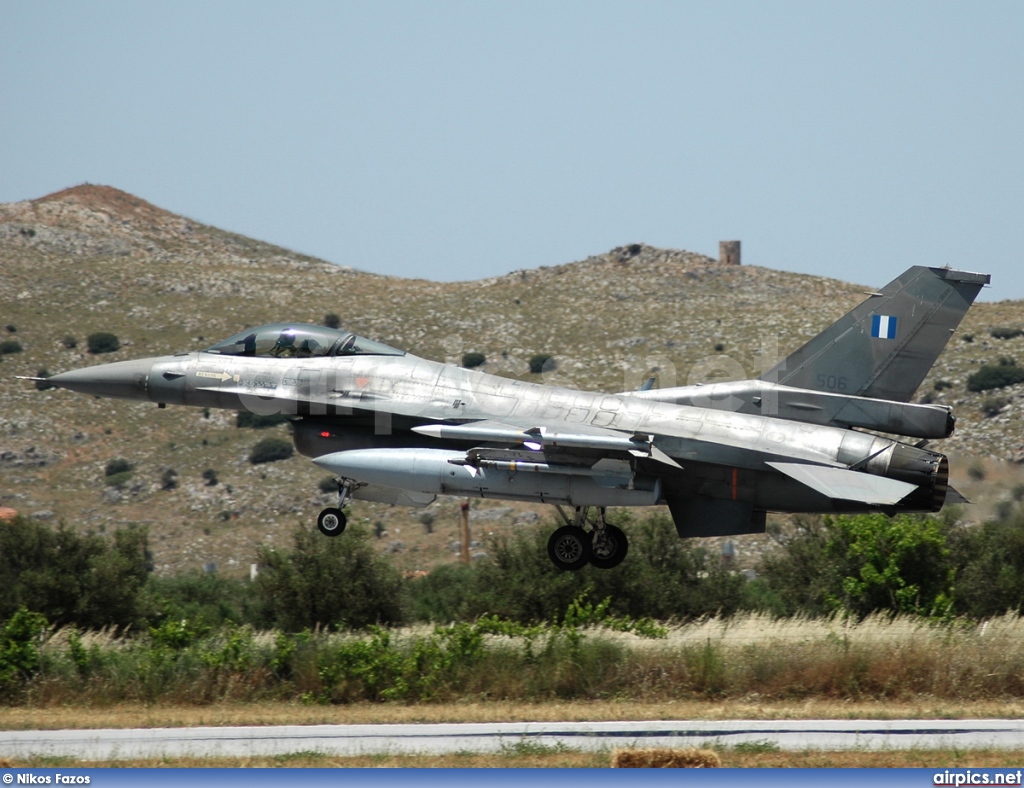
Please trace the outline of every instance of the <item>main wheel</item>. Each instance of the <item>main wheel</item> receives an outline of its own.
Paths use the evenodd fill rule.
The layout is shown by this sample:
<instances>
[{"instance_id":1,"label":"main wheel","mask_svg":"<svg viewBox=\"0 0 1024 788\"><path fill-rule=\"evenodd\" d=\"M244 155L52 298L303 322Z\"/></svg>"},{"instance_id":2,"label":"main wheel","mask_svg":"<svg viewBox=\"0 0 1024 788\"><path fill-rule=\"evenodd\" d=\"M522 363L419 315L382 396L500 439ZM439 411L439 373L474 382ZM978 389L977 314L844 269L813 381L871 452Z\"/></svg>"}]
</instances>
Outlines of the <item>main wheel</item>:
<instances>
[{"instance_id":1,"label":"main wheel","mask_svg":"<svg viewBox=\"0 0 1024 788\"><path fill-rule=\"evenodd\" d=\"M323 509L317 519L317 526L321 533L327 536L338 536L344 532L347 522L346 516L340 509L333 507Z\"/></svg>"},{"instance_id":2,"label":"main wheel","mask_svg":"<svg viewBox=\"0 0 1024 788\"><path fill-rule=\"evenodd\" d=\"M548 546L549 557L558 568L563 570L574 571L579 569L586 565L591 559L591 537L582 527L567 525L556 530L549 539Z\"/></svg>"},{"instance_id":3,"label":"main wheel","mask_svg":"<svg viewBox=\"0 0 1024 788\"><path fill-rule=\"evenodd\" d=\"M605 524L603 536L598 531L593 535L592 548L592 554L590 560L591 565L603 569L609 569L619 565L624 559L628 551L628 540L624 532L616 526Z\"/></svg>"}]
</instances>

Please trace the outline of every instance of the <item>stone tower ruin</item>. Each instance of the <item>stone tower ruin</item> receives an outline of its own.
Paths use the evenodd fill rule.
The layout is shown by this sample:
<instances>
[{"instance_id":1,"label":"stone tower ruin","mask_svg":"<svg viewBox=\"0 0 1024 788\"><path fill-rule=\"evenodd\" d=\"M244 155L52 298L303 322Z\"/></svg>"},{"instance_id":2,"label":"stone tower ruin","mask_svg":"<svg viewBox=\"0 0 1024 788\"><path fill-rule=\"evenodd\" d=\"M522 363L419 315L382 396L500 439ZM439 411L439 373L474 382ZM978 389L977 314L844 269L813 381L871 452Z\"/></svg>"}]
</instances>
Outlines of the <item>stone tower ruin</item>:
<instances>
[{"instance_id":1,"label":"stone tower ruin","mask_svg":"<svg viewBox=\"0 0 1024 788\"><path fill-rule=\"evenodd\" d=\"M719 247L720 253L719 259L721 263L732 265L741 265L741 256L740 241L734 240L732 241L720 241Z\"/></svg>"}]
</instances>

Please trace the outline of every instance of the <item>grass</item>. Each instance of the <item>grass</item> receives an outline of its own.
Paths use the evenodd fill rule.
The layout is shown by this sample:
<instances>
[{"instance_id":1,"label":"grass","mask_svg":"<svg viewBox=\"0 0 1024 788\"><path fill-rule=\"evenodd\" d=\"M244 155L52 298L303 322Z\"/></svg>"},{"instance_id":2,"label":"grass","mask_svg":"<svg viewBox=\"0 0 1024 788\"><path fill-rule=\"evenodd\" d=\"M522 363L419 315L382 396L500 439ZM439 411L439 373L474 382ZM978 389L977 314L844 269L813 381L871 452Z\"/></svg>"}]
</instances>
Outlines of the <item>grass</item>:
<instances>
[{"instance_id":1,"label":"grass","mask_svg":"<svg viewBox=\"0 0 1024 788\"><path fill-rule=\"evenodd\" d=\"M131 728L345 724L536 722L638 720L815 719L967 719L1018 718L1024 715L1024 701L947 702L927 697L908 702L856 701L813 699L800 702L770 702L748 699L721 702L695 701L634 702L630 701L558 701L527 703L504 701L473 701L439 704L358 703L339 706L310 706L298 702L226 703L203 706L123 704L95 707L67 705L43 707L8 707L0 709L0 730Z\"/></svg>"},{"instance_id":2,"label":"grass","mask_svg":"<svg viewBox=\"0 0 1024 788\"><path fill-rule=\"evenodd\" d=\"M922 619L873 617L858 623L840 619L772 619L747 614L730 619L707 619L672 628L664 639L653 639L596 628L579 629L545 628L528 637L500 634L503 625L485 622L430 629L380 630L369 636L318 633L295 636L254 632L245 628L214 632L175 647L143 637L123 639L100 633L86 634L77 646L62 632L55 633L42 648L41 668L31 679L8 694L8 704L27 709L82 707L99 710L115 707L213 708L288 702L346 710L368 704L381 710L400 703L422 710L471 703L537 704L551 702L660 704L701 702L757 706L884 703L955 709L983 702L987 707L1018 706L1024 699L1024 621L1011 614L979 624L963 621L935 624Z\"/></svg>"}]
</instances>

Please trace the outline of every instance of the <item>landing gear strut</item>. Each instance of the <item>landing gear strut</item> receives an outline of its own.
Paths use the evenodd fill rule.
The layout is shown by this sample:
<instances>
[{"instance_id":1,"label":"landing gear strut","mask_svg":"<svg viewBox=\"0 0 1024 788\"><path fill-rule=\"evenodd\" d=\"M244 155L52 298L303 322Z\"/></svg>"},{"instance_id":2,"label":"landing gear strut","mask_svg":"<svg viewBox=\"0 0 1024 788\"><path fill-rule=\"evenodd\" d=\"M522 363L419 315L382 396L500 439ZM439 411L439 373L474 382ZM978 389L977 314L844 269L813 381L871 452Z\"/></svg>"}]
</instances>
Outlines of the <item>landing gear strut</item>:
<instances>
[{"instance_id":1,"label":"landing gear strut","mask_svg":"<svg viewBox=\"0 0 1024 788\"><path fill-rule=\"evenodd\" d=\"M617 566L622 562L628 551L628 539L622 530L606 522L606 507L598 507L597 522L589 522L593 529L589 531L583 527L588 523L588 507L577 507L571 520L561 507L556 507L566 524L555 531L548 541L548 554L553 563L561 570L576 571L588 563L598 568L607 569Z\"/></svg>"},{"instance_id":2,"label":"landing gear strut","mask_svg":"<svg viewBox=\"0 0 1024 788\"><path fill-rule=\"evenodd\" d=\"M322 510L317 519L317 527L323 535L334 537L343 533L347 524L347 517L342 511L350 496L351 488L351 482L347 480L338 479L339 501L337 507L329 507Z\"/></svg>"}]
</instances>

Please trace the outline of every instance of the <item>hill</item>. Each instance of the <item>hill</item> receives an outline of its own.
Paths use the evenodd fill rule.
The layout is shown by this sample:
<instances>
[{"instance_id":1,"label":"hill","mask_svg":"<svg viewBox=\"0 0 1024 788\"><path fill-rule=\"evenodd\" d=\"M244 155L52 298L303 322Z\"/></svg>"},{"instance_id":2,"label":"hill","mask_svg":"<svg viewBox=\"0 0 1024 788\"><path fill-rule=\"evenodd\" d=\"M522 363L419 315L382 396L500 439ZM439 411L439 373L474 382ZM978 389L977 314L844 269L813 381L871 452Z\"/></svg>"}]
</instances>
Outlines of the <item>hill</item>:
<instances>
[{"instance_id":1,"label":"hill","mask_svg":"<svg viewBox=\"0 0 1024 788\"><path fill-rule=\"evenodd\" d=\"M66 391L38 391L13 376L62 371L94 363L200 349L247 327L286 319L317 323L336 313L345 327L423 356L458 361L468 350L486 354L488 372L531 378L525 361L538 352L554 354L559 363L549 382L610 391L633 389L650 366L659 366L662 386L720 377L754 377L857 303L869 287L750 266L728 266L694 253L632 244L580 261L468 282L441 283L376 275L371 260L351 260L341 267L183 218L109 186L82 185L34 200L0 206L0 339L19 342L23 351L0 356L0 506L66 521L76 527L104 531L128 522L146 522L159 571L176 571L216 562L224 571L245 572L258 542L287 546L295 524L309 527L322 504L318 485L324 475L302 457L253 467L247 453L265 433L236 427L233 414L89 399ZM961 459L954 472L961 477L973 458L988 458L989 474L1005 497L1021 475L1001 462L1024 459L1021 386L980 394L965 391L966 376L983 364L1008 355L1024 360L1024 336L996 340L992 327L1024 328L1024 303L977 304L925 383L919 396L955 405L959 430L941 449ZM444 500L431 508L435 527L430 535L417 512L357 502L355 517L385 532L380 544L411 570L452 559L457 504ZM474 512L477 535L547 514L544 507L487 505ZM121 350L94 358L85 351L85 338L97 331L110 331L121 339ZM119 457L135 466L119 486L106 484L105 467ZM971 493L971 479L953 479ZM984 263L963 263L964 269L984 269ZM219 483L209 486L207 470L213 470Z\"/></svg>"}]
</instances>

